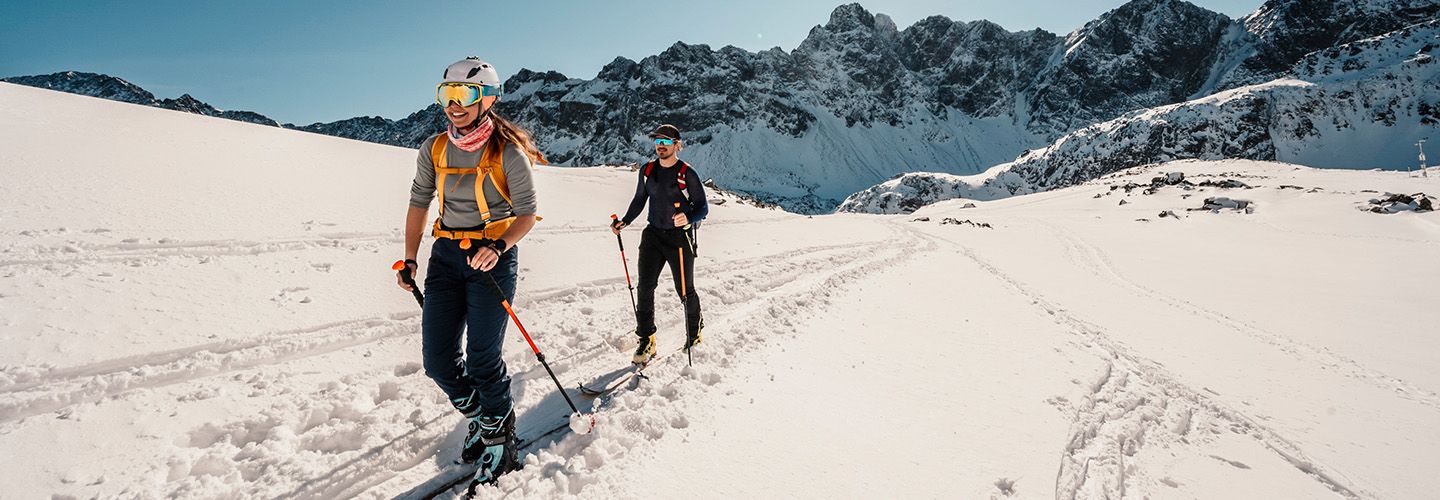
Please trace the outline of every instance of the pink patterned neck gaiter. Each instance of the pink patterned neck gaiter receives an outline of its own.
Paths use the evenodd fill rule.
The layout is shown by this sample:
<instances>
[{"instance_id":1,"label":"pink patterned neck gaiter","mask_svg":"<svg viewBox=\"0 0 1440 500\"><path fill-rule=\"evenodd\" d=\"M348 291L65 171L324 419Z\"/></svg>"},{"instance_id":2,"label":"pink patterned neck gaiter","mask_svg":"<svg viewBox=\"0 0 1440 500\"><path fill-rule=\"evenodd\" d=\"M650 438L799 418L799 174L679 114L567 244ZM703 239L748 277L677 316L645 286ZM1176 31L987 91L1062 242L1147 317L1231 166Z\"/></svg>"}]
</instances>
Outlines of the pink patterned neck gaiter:
<instances>
[{"instance_id":1,"label":"pink patterned neck gaiter","mask_svg":"<svg viewBox=\"0 0 1440 500\"><path fill-rule=\"evenodd\" d=\"M465 151L470 152L474 152L480 150L486 143L494 129L492 121L487 115L481 124L474 130L469 133L462 136L453 124L450 125L448 131L450 138L450 142Z\"/></svg>"}]
</instances>

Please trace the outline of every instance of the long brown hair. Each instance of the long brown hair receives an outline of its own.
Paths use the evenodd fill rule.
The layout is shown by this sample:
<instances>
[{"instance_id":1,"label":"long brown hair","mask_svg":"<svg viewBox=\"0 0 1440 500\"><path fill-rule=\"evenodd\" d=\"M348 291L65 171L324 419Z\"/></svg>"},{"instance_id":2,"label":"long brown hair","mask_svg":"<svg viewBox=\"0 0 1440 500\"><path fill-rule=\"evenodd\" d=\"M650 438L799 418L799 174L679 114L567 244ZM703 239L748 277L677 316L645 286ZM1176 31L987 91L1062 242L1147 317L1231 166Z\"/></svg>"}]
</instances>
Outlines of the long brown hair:
<instances>
[{"instance_id":1,"label":"long brown hair","mask_svg":"<svg viewBox=\"0 0 1440 500\"><path fill-rule=\"evenodd\" d=\"M519 146L531 160L534 164L549 164L544 155L535 144L529 131L523 127L503 117L492 108L489 113L494 123L496 133L506 142Z\"/></svg>"}]
</instances>

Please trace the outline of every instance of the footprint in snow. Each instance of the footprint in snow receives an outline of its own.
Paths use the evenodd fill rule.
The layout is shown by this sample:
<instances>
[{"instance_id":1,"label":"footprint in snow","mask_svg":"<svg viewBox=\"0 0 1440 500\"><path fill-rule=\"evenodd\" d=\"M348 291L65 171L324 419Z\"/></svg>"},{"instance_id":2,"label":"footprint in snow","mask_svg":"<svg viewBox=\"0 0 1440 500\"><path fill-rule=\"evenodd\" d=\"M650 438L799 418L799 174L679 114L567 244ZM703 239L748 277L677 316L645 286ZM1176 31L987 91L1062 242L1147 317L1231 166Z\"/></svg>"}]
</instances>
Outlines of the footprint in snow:
<instances>
[{"instance_id":1,"label":"footprint in snow","mask_svg":"<svg viewBox=\"0 0 1440 500\"><path fill-rule=\"evenodd\" d=\"M997 490L997 492L1000 496L1009 497L1016 494L1016 484L1018 480L1014 480L1002 477L998 479L993 483ZM995 495L992 495L991 498L1000 498Z\"/></svg>"}]
</instances>

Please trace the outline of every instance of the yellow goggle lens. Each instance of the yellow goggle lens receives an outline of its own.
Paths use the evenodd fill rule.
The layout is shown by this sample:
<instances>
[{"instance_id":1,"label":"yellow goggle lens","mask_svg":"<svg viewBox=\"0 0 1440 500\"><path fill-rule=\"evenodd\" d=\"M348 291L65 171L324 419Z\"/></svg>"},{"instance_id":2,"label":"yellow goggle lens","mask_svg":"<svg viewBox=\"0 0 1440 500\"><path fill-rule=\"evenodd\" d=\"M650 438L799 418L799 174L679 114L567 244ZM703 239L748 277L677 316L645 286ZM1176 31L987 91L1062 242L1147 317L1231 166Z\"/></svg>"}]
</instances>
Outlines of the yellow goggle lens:
<instances>
[{"instance_id":1,"label":"yellow goggle lens","mask_svg":"<svg viewBox=\"0 0 1440 500\"><path fill-rule=\"evenodd\" d=\"M454 102L463 107L473 105L486 96L500 95L498 87L482 85L451 83L445 83L437 86L437 102L442 106L447 106L450 102Z\"/></svg>"}]
</instances>

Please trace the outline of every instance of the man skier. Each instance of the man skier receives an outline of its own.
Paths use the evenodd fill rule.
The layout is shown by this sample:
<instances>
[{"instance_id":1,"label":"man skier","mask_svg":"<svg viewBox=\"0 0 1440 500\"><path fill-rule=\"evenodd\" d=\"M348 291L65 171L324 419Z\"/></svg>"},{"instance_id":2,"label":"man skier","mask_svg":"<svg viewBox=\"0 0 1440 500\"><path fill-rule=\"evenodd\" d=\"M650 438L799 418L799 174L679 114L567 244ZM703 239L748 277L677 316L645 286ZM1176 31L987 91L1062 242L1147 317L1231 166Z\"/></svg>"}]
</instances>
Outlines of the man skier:
<instances>
[{"instance_id":1,"label":"man skier","mask_svg":"<svg viewBox=\"0 0 1440 500\"><path fill-rule=\"evenodd\" d=\"M656 158L640 167L636 190L625 217L612 223L612 231L617 235L639 216L648 203L648 225L642 232L638 265L639 293L636 315L638 344L631 362L641 365L654 358L656 352L654 310L654 294L662 268L668 263L679 298L685 305L687 335L684 348L688 351L700 342L703 323L699 298L695 288L694 263L698 223L708 215L708 206L700 177L693 167L677 157L683 146L679 130L674 125L663 124L648 135L653 140Z\"/></svg>"}]
</instances>

